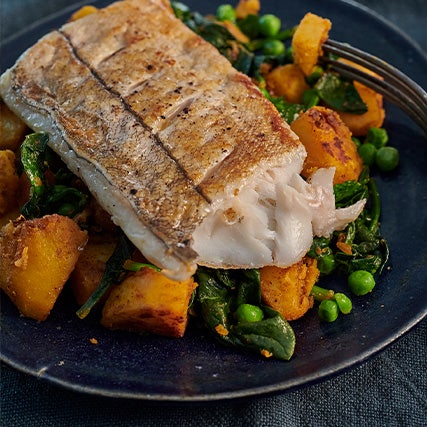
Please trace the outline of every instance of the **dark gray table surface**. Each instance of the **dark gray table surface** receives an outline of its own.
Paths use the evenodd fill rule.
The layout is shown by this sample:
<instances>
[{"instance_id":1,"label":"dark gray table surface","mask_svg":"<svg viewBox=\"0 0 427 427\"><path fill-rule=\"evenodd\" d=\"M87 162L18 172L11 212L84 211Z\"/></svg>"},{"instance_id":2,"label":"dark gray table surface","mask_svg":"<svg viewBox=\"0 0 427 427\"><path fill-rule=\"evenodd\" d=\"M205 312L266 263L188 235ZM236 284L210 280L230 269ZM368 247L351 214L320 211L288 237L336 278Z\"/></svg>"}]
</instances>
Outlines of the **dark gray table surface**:
<instances>
[{"instance_id":1,"label":"dark gray table surface","mask_svg":"<svg viewBox=\"0 0 427 427\"><path fill-rule=\"evenodd\" d=\"M427 323L425 319L421 324L369 361L335 378L298 390L277 395L244 401L187 406L167 405L158 406L139 402L103 398L79 394L62 389L21 373L5 365L1 368L1 426L134 426L138 425L151 426L294 426L427 426L427 365L426 360L427 338ZM389 20L415 40L422 49L427 50L427 0L359 0L360 3L376 11ZM72 4L72 0L1 0L1 38L12 35L34 21Z\"/></svg>"}]
</instances>

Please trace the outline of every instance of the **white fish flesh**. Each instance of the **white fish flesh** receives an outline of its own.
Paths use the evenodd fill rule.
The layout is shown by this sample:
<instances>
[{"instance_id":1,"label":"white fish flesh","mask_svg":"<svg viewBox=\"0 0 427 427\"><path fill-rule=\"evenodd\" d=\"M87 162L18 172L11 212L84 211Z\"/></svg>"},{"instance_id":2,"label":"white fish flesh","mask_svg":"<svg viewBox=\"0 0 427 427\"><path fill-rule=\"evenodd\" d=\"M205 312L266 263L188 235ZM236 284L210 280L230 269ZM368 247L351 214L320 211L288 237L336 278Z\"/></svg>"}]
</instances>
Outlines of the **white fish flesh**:
<instances>
[{"instance_id":1,"label":"white fish flesh","mask_svg":"<svg viewBox=\"0 0 427 427\"><path fill-rule=\"evenodd\" d=\"M334 230L343 228L361 213L363 201L347 209L335 209L332 186L333 170L319 170L308 183L299 176L307 152L297 137L249 78L235 70L215 48L195 34L175 17L168 3L162 0L124 0L49 33L23 54L12 68L0 77L0 93L5 103L34 130L48 132L51 146L62 158L72 172L81 177L101 205L149 260L164 269L165 275L182 280L193 274L197 264L227 268L251 268L269 265L288 266L300 260L310 247L314 235L328 235Z\"/></svg>"}]
</instances>

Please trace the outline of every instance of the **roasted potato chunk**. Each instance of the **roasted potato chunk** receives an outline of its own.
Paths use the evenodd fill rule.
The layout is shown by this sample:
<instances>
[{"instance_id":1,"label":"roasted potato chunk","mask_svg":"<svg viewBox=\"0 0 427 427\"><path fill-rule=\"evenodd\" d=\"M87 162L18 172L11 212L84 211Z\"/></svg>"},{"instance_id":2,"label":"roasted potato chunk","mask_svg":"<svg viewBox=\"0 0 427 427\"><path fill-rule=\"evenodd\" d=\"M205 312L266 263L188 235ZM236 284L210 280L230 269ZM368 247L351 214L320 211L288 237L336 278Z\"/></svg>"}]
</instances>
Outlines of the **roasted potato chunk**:
<instances>
[{"instance_id":1,"label":"roasted potato chunk","mask_svg":"<svg viewBox=\"0 0 427 427\"><path fill-rule=\"evenodd\" d=\"M383 96L372 89L354 80L354 85L361 98L368 108L368 111L362 114L356 114L338 111L341 118L355 136L365 136L371 127L381 127L383 124L385 116L385 111L383 107ZM366 73L381 79L382 77L370 70L360 65L348 60L341 58L340 61L360 69Z\"/></svg>"},{"instance_id":2,"label":"roasted potato chunk","mask_svg":"<svg viewBox=\"0 0 427 427\"><path fill-rule=\"evenodd\" d=\"M76 223L67 217L54 214L31 220L19 219L4 226L0 231L0 286L16 306L22 315L41 321L47 318L65 283L74 267L87 240L87 234L78 227Z\"/></svg>"},{"instance_id":3,"label":"roasted potato chunk","mask_svg":"<svg viewBox=\"0 0 427 427\"><path fill-rule=\"evenodd\" d=\"M116 244L116 240L105 234L100 236L90 236L88 241L85 247L81 253L73 271L70 277L70 283L75 299L79 305L83 305L98 286L104 273L107 261L114 251Z\"/></svg>"},{"instance_id":4,"label":"roasted potato chunk","mask_svg":"<svg viewBox=\"0 0 427 427\"><path fill-rule=\"evenodd\" d=\"M371 127L381 127L383 124L385 116L385 111L383 107L383 97L372 89L365 86L355 81L354 85L361 98L367 106L368 111L362 114L354 114L346 112L338 112L341 118L351 131L354 136L365 136Z\"/></svg>"},{"instance_id":5,"label":"roasted potato chunk","mask_svg":"<svg viewBox=\"0 0 427 427\"><path fill-rule=\"evenodd\" d=\"M188 319L188 307L192 293L196 286L192 278L183 282L177 282L148 267L131 274L119 285L113 289L103 308L101 324L108 328L151 333L173 337L183 337Z\"/></svg>"},{"instance_id":6,"label":"roasted potato chunk","mask_svg":"<svg viewBox=\"0 0 427 427\"><path fill-rule=\"evenodd\" d=\"M307 13L300 22L293 36L292 44L294 63L298 65L306 76L310 75L318 62L318 58L322 55L322 44L327 40L329 31L332 25L328 19L323 18L311 13Z\"/></svg>"},{"instance_id":7,"label":"roasted potato chunk","mask_svg":"<svg viewBox=\"0 0 427 427\"><path fill-rule=\"evenodd\" d=\"M368 110L362 114L355 114L347 112L338 111L339 114L344 123L348 126L353 135L358 136L365 136L371 127L382 127L385 117L385 111L383 107L383 96L372 89L356 81L355 80L354 85L361 98L366 105Z\"/></svg>"},{"instance_id":8,"label":"roasted potato chunk","mask_svg":"<svg viewBox=\"0 0 427 427\"><path fill-rule=\"evenodd\" d=\"M307 157L304 163L303 168L302 175L306 178L310 177L317 169L322 168L335 167L334 184L340 183L350 180L357 180L362 170L363 164L362 160L357 152L357 148L351 138L351 132L336 112L324 107L317 106L311 108L301 115L291 124L291 128L298 136L305 147L307 152Z\"/></svg>"},{"instance_id":9,"label":"roasted potato chunk","mask_svg":"<svg viewBox=\"0 0 427 427\"><path fill-rule=\"evenodd\" d=\"M287 268L283 268L272 266L263 267L260 271L261 289L262 300L267 305L278 311L285 320L295 320L303 316L313 305L313 298L310 293L319 276L319 271L317 267L317 260L305 256L303 260Z\"/></svg>"},{"instance_id":10,"label":"roasted potato chunk","mask_svg":"<svg viewBox=\"0 0 427 427\"><path fill-rule=\"evenodd\" d=\"M283 96L286 101L290 103L302 103L302 96L305 90L310 89L305 79L305 76L300 67L294 64L288 64L276 67L265 77L268 91L274 96Z\"/></svg>"},{"instance_id":11,"label":"roasted potato chunk","mask_svg":"<svg viewBox=\"0 0 427 427\"><path fill-rule=\"evenodd\" d=\"M3 150L10 149L8 150L16 151L22 142L26 133L28 129L25 123L10 110L7 105L0 101L0 149Z\"/></svg>"},{"instance_id":12,"label":"roasted potato chunk","mask_svg":"<svg viewBox=\"0 0 427 427\"><path fill-rule=\"evenodd\" d=\"M249 15L257 15L259 11L261 6L260 4L260 0L239 0L239 2L236 7L235 9L236 13L236 18L240 19L244 19L245 18Z\"/></svg>"},{"instance_id":13,"label":"roasted potato chunk","mask_svg":"<svg viewBox=\"0 0 427 427\"><path fill-rule=\"evenodd\" d=\"M74 12L72 16L70 17L69 22L75 21L93 13L95 13L98 9L94 6L90 5L86 5L82 7L75 12Z\"/></svg>"},{"instance_id":14,"label":"roasted potato chunk","mask_svg":"<svg viewBox=\"0 0 427 427\"><path fill-rule=\"evenodd\" d=\"M0 150L0 217L4 215L4 214L17 208L17 203L19 187L19 177L16 171L15 162L15 155L13 151L9 150Z\"/></svg>"}]
</instances>

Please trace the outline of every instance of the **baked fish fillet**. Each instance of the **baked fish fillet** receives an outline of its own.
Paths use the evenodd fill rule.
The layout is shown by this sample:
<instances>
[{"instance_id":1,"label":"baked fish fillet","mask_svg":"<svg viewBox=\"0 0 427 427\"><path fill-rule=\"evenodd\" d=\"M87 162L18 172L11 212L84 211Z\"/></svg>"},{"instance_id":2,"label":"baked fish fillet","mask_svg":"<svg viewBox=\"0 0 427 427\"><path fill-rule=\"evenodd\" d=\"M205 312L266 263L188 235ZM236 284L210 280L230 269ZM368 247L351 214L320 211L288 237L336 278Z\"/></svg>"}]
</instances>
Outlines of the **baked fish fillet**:
<instances>
[{"instance_id":1,"label":"baked fish fillet","mask_svg":"<svg viewBox=\"0 0 427 427\"><path fill-rule=\"evenodd\" d=\"M236 71L216 49L196 35L175 17L168 2L161 0L124 0L49 33L21 56L15 65L1 76L0 91L3 101L34 130L48 132L51 146L62 158L72 172L81 177L97 200L149 260L164 269L164 273L176 279L184 279L193 274L197 264L229 268L245 268L272 265L288 266L299 260L310 247L314 234L326 235L356 219L364 204L335 211L332 187L333 170L321 170L308 184L299 176L306 153L297 137L249 78Z\"/></svg>"}]
</instances>

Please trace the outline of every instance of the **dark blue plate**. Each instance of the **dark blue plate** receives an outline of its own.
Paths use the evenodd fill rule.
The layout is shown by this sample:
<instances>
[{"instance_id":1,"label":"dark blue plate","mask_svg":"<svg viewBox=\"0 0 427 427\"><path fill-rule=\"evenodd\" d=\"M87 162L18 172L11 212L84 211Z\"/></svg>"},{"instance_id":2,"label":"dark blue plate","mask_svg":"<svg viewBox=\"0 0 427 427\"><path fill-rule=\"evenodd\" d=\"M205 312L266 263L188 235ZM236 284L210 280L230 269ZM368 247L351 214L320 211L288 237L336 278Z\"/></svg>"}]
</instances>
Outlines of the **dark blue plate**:
<instances>
[{"instance_id":1,"label":"dark blue plate","mask_svg":"<svg viewBox=\"0 0 427 427\"><path fill-rule=\"evenodd\" d=\"M21 317L2 293L1 338L1 359L19 370L76 391L114 397L124 397L157 401L205 401L246 397L288 390L322 380L363 362L405 333L427 314L425 287L427 280L427 159L426 140L419 129L404 115L388 104L386 125L392 144L400 149L401 163L397 173L390 176L377 176L382 199L382 232L389 242L391 250L389 267L379 281L373 293L366 297L354 298L354 312L331 324L321 324L314 311L292 324L298 338L295 354L290 362L262 359L257 356L221 346L195 325L190 325L184 339L171 339L160 337L145 337L129 333L108 331L99 326L96 316L84 321L78 320L74 313L76 309L66 291L61 297L48 321L40 323ZM421 85L427 88L427 60L425 55L401 32L377 15L348 1L332 0L305 0L281 2L273 0L262 0L263 11L278 14L286 25L295 25L308 10L329 18L333 23L331 38L348 42L379 56L401 69ZM11 65L22 51L51 29L60 26L72 12L71 8L37 24L3 43L2 68ZM192 9L205 13L213 13L220 1L186 1ZM325 286L342 289L343 284L337 280ZM92 3L102 7L110 2L100 0ZM98 345L91 344L90 338L98 339Z\"/></svg>"}]
</instances>

